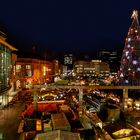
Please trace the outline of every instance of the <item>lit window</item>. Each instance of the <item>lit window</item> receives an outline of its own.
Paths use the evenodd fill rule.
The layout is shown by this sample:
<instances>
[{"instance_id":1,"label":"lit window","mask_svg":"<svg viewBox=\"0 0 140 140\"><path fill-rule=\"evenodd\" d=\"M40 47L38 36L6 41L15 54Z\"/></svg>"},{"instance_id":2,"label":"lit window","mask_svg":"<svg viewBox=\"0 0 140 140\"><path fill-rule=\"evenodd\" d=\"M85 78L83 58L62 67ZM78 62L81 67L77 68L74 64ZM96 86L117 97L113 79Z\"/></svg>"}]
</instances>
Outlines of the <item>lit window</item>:
<instances>
[{"instance_id":1,"label":"lit window","mask_svg":"<svg viewBox=\"0 0 140 140\"><path fill-rule=\"evenodd\" d=\"M48 68L47 70L48 72L52 70Z\"/></svg>"},{"instance_id":2,"label":"lit window","mask_svg":"<svg viewBox=\"0 0 140 140\"><path fill-rule=\"evenodd\" d=\"M16 65L16 72L20 72L21 70L21 65Z\"/></svg>"},{"instance_id":3,"label":"lit window","mask_svg":"<svg viewBox=\"0 0 140 140\"><path fill-rule=\"evenodd\" d=\"M31 65L26 65L26 69L31 69Z\"/></svg>"}]
</instances>

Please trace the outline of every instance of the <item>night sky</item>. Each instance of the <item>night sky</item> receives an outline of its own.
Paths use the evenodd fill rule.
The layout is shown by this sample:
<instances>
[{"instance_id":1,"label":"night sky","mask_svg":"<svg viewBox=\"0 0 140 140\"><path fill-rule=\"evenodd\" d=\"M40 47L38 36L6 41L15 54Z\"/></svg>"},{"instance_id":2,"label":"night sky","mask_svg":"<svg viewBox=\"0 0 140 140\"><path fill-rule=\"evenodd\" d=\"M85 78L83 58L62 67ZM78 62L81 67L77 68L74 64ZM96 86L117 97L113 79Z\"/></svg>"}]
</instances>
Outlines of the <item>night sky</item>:
<instances>
[{"instance_id":1,"label":"night sky","mask_svg":"<svg viewBox=\"0 0 140 140\"><path fill-rule=\"evenodd\" d=\"M127 35L128 29L130 27L132 19L131 18L132 11L135 9L140 12L140 0L77 0L3 0L0 4L1 4L0 25L1 29L5 31L8 35L8 41L18 49L27 49L31 48L35 46L38 51L42 52L46 51L63 52L80 52L89 53L93 53L99 50L105 50L103 49L114 50L123 49L124 45L124 40Z\"/></svg>"}]
</instances>

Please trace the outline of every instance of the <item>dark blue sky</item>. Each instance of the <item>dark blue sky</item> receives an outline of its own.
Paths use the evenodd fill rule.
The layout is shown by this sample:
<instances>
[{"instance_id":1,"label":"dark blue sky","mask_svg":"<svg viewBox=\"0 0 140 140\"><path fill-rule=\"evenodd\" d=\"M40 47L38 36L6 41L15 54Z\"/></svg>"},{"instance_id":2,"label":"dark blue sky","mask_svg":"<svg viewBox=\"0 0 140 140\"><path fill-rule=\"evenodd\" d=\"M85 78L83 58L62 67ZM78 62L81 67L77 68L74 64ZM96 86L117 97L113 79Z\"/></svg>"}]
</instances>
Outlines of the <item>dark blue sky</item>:
<instances>
[{"instance_id":1,"label":"dark blue sky","mask_svg":"<svg viewBox=\"0 0 140 140\"><path fill-rule=\"evenodd\" d=\"M110 49L115 50L124 48L124 40L127 34L129 26L131 25L131 14L134 9L138 10L140 14L140 0L77 0L17 0L3 0L1 2L0 26L5 27L9 35L12 44L13 44L18 48L31 48L36 45L38 49L42 51L49 50L57 52L58 51L68 51L83 52L87 53L92 52L103 49Z\"/></svg>"}]
</instances>

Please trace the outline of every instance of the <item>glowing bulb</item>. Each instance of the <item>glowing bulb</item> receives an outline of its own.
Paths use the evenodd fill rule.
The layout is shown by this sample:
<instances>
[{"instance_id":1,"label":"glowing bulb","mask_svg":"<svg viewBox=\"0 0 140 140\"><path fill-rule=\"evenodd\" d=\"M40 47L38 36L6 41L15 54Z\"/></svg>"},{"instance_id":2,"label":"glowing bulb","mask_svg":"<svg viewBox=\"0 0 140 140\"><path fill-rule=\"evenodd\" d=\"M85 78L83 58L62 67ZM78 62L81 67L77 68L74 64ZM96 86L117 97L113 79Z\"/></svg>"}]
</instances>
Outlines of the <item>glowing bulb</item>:
<instances>
[{"instance_id":1,"label":"glowing bulb","mask_svg":"<svg viewBox=\"0 0 140 140\"><path fill-rule=\"evenodd\" d=\"M130 48L131 47L129 43L127 46L127 48Z\"/></svg>"},{"instance_id":2,"label":"glowing bulb","mask_svg":"<svg viewBox=\"0 0 140 140\"><path fill-rule=\"evenodd\" d=\"M137 71L140 71L140 67L139 68L138 66Z\"/></svg>"},{"instance_id":3,"label":"glowing bulb","mask_svg":"<svg viewBox=\"0 0 140 140\"><path fill-rule=\"evenodd\" d=\"M121 72L120 77L123 77L123 73L122 74Z\"/></svg>"},{"instance_id":4,"label":"glowing bulb","mask_svg":"<svg viewBox=\"0 0 140 140\"><path fill-rule=\"evenodd\" d=\"M125 80L125 83L129 83L129 81L127 80Z\"/></svg>"},{"instance_id":5,"label":"glowing bulb","mask_svg":"<svg viewBox=\"0 0 140 140\"><path fill-rule=\"evenodd\" d=\"M129 36L128 41L131 41L131 38Z\"/></svg>"},{"instance_id":6,"label":"glowing bulb","mask_svg":"<svg viewBox=\"0 0 140 140\"><path fill-rule=\"evenodd\" d=\"M129 51L124 52L126 53L126 56L128 56Z\"/></svg>"},{"instance_id":7,"label":"glowing bulb","mask_svg":"<svg viewBox=\"0 0 140 140\"><path fill-rule=\"evenodd\" d=\"M135 65L137 64L137 61L135 60L134 59L132 63Z\"/></svg>"}]
</instances>

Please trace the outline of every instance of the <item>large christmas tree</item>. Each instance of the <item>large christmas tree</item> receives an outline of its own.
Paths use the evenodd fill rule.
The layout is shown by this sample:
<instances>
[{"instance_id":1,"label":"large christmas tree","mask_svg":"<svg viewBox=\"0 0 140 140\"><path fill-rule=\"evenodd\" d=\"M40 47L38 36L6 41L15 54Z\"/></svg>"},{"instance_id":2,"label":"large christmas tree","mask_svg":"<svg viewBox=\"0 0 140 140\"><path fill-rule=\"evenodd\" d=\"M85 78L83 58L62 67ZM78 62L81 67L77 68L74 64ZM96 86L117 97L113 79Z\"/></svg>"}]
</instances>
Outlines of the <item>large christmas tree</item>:
<instances>
[{"instance_id":1,"label":"large christmas tree","mask_svg":"<svg viewBox=\"0 0 140 140\"><path fill-rule=\"evenodd\" d=\"M132 24L129 29L128 34L125 41L125 45L122 56L120 69L119 74L120 84L123 85L140 85L140 28L138 18L138 12L135 10L134 9L132 16L133 19Z\"/></svg>"}]
</instances>

